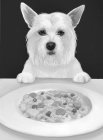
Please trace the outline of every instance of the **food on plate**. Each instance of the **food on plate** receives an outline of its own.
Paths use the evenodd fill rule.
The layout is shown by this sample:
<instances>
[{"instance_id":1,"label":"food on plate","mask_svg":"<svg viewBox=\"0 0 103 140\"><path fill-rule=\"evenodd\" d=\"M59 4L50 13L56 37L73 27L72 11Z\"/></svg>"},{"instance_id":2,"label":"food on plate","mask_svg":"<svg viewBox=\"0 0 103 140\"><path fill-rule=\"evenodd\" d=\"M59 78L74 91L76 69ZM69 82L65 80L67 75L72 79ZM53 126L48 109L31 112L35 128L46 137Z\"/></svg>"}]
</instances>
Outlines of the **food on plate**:
<instances>
[{"instance_id":1,"label":"food on plate","mask_svg":"<svg viewBox=\"0 0 103 140\"><path fill-rule=\"evenodd\" d=\"M33 120L39 121L56 123L61 122L65 122L67 121L79 119L86 116L91 110L92 106L90 100L85 96L79 93L77 93L74 91L69 91L55 90L51 90L51 89L49 90L35 91L28 94L25 94L19 104L19 109L22 114L23 115L28 118L35 119Z\"/></svg>"}]
</instances>

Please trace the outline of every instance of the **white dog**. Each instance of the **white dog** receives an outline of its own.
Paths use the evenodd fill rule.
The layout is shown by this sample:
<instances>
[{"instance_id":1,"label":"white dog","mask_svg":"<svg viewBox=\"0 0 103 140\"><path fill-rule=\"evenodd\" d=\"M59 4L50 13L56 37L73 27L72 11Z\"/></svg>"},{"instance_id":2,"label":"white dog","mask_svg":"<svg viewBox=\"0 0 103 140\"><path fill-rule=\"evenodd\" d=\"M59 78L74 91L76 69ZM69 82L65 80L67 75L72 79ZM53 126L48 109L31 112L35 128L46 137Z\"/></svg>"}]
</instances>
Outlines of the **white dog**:
<instances>
[{"instance_id":1,"label":"white dog","mask_svg":"<svg viewBox=\"0 0 103 140\"><path fill-rule=\"evenodd\" d=\"M76 34L74 30L74 29L78 24L83 13L85 6L83 5L76 8L67 14L56 12L50 14L44 13L39 15L30 8L30 7L23 3L21 3L21 11L24 19L30 29L27 35L27 49L29 56L29 57L24 66L24 67L23 71L19 74L18 73L17 79L19 82L30 83L34 81L36 77L40 77L59 78L71 78L76 82L83 82L81 83L87 82L90 80L90 76L82 70L81 66L77 59L75 58L76 40Z\"/></svg>"}]
</instances>

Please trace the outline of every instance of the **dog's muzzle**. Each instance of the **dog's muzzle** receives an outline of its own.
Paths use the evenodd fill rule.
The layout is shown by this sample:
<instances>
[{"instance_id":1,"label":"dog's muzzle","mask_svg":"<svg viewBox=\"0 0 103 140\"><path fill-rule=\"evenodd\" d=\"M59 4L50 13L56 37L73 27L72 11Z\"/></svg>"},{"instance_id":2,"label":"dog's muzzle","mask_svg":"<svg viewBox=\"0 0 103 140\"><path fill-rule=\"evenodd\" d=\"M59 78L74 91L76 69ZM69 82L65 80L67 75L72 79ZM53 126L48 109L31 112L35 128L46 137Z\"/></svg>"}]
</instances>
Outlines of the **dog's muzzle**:
<instances>
[{"instance_id":1,"label":"dog's muzzle","mask_svg":"<svg viewBox=\"0 0 103 140\"><path fill-rule=\"evenodd\" d=\"M48 42L46 45L46 49L48 50L48 54L51 55L55 54L54 50L56 46L56 43L54 42Z\"/></svg>"}]
</instances>

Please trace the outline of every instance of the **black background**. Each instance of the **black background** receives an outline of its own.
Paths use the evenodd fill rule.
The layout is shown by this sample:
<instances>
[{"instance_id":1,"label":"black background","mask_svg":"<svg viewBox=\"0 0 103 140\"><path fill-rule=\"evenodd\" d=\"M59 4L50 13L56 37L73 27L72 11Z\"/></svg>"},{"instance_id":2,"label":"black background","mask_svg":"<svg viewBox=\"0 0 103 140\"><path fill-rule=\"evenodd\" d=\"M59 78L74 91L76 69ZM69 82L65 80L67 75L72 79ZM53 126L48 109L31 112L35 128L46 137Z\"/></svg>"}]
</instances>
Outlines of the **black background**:
<instances>
[{"instance_id":1,"label":"black background","mask_svg":"<svg viewBox=\"0 0 103 140\"><path fill-rule=\"evenodd\" d=\"M103 78L103 4L102 0L26 0L22 0L22 2L24 2L37 12L38 14L41 13L45 12L49 13L57 11L68 13L71 10L83 4L85 4L86 7L81 20L79 24L76 29L77 36L78 38L77 47L76 51L77 51L76 55L77 59L81 62L82 68L88 73L89 73L92 78ZM26 50L26 44L25 37L28 30L28 28L22 16L20 9L20 0L2 0L1 3L1 32L0 53L0 78L15 78L17 74L21 72L23 68L23 66L25 62L28 57Z\"/></svg>"}]
</instances>

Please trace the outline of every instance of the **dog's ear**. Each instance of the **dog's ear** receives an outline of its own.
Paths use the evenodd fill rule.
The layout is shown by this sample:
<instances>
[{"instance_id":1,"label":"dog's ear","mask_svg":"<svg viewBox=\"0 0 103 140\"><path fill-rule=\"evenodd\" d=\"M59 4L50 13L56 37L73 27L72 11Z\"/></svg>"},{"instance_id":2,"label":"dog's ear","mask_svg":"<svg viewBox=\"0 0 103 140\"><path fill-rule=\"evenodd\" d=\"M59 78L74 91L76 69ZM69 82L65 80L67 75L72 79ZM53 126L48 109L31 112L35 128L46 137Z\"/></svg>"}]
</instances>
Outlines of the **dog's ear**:
<instances>
[{"instance_id":1,"label":"dog's ear","mask_svg":"<svg viewBox=\"0 0 103 140\"><path fill-rule=\"evenodd\" d=\"M82 15L85 8L85 5L82 5L74 9L68 13L69 16L72 20L72 24L74 28L77 26L80 20Z\"/></svg>"},{"instance_id":2,"label":"dog's ear","mask_svg":"<svg viewBox=\"0 0 103 140\"><path fill-rule=\"evenodd\" d=\"M29 28L31 28L33 24L35 16L39 15L28 6L24 3L22 2L20 5L20 7L23 17Z\"/></svg>"}]
</instances>

